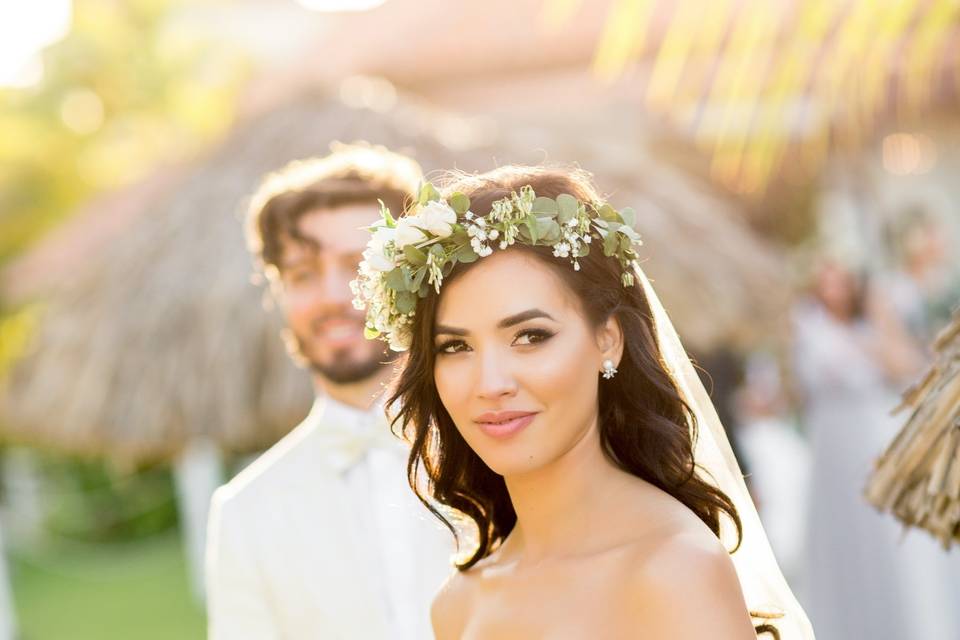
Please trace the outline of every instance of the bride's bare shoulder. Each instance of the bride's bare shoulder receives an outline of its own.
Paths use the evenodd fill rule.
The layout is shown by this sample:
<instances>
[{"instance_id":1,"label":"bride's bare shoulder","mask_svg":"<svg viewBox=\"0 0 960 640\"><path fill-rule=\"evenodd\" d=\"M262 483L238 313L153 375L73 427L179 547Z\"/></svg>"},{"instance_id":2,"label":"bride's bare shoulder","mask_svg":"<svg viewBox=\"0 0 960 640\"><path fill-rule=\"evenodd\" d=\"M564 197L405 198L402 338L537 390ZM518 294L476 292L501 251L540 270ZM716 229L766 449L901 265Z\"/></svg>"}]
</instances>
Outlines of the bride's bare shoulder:
<instances>
[{"instance_id":1,"label":"bride's bare shoulder","mask_svg":"<svg viewBox=\"0 0 960 640\"><path fill-rule=\"evenodd\" d=\"M443 640L447 638L458 638L462 633L465 622L464 612L466 611L469 600L469 580L459 571L455 571L448 578L434 597L431 607L431 620L434 636L438 640Z\"/></svg>"},{"instance_id":2,"label":"bride's bare shoulder","mask_svg":"<svg viewBox=\"0 0 960 640\"><path fill-rule=\"evenodd\" d=\"M627 570L623 578L623 610L629 612L631 623L636 624L650 637L670 637L678 640L710 637L725 640L752 640L756 638L734 565L727 551L716 537L707 528L681 527L660 534L631 546L628 561L622 565Z\"/></svg>"},{"instance_id":3,"label":"bride's bare shoulder","mask_svg":"<svg viewBox=\"0 0 960 640\"><path fill-rule=\"evenodd\" d=\"M483 559L479 564L465 571L455 570L447 579L434 597L431 607L431 620L435 638L439 640L452 639L461 637L466 624L468 614L470 610L480 565L484 563Z\"/></svg>"}]
</instances>

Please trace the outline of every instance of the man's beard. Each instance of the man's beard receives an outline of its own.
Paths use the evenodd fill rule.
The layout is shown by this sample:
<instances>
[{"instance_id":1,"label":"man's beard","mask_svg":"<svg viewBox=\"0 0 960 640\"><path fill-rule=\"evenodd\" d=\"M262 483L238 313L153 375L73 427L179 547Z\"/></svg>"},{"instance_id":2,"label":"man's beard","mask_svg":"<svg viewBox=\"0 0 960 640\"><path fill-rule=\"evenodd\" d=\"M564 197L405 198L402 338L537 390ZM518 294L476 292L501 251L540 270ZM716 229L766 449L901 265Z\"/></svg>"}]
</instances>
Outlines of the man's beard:
<instances>
[{"instance_id":1,"label":"man's beard","mask_svg":"<svg viewBox=\"0 0 960 640\"><path fill-rule=\"evenodd\" d=\"M312 371L334 384L341 385L356 383L366 380L378 373L389 363L392 358L385 344L383 349L374 352L364 360L351 360L346 349L341 352L335 352L330 362L321 362L312 357L308 347L310 343L288 329L285 336L290 350L294 358L307 366Z\"/></svg>"},{"instance_id":2,"label":"man's beard","mask_svg":"<svg viewBox=\"0 0 960 640\"><path fill-rule=\"evenodd\" d=\"M320 375L333 384L343 385L361 382L368 379L382 370L389 356L385 352L375 354L363 361L352 361L340 354L336 354L332 362L324 364L311 359L306 360L311 370Z\"/></svg>"}]
</instances>

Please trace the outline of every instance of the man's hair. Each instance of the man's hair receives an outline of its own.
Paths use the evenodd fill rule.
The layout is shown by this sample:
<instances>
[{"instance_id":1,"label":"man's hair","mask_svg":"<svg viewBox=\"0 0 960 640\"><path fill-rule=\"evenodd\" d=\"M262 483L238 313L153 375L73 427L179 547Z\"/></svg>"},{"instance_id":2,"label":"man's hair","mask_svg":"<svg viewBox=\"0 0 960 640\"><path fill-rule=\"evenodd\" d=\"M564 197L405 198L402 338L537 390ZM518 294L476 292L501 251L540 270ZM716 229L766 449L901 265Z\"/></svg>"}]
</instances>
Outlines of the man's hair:
<instances>
[{"instance_id":1,"label":"man's hair","mask_svg":"<svg viewBox=\"0 0 960 640\"><path fill-rule=\"evenodd\" d=\"M247 217L247 242L260 267L269 276L276 276L281 270L284 239L310 243L297 231L298 222L305 213L318 209L330 209L351 204L382 201L397 216L414 197L422 176L421 168L414 160L390 151L383 147L359 143L333 145L331 154L321 158L312 158L293 161L281 169L267 175L252 198Z\"/></svg>"}]
</instances>

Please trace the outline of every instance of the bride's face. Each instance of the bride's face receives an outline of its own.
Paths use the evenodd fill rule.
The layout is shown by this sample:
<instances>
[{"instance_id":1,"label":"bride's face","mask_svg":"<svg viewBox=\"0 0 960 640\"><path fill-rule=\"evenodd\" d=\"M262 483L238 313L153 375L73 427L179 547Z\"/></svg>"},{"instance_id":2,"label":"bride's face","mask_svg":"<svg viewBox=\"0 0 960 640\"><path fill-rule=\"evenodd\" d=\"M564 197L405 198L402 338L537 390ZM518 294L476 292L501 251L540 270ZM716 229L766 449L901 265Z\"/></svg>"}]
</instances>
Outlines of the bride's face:
<instances>
[{"instance_id":1,"label":"bride's face","mask_svg":"<svg viewBox=\"0 0 960 640\"><path fill-rule=\"evenodd\" d=\"M467 443L493 471L506 476L528 472L559 458L585 437L596 437L599 372L606 357L619 361L617 350L618 328L613 320L598 328L590 324L573 292L553 270L528 253L510 249L493 253L443 289L437 312L434 346L437 352L434 373L440 399Z\"/></svg>"}]
</instances>

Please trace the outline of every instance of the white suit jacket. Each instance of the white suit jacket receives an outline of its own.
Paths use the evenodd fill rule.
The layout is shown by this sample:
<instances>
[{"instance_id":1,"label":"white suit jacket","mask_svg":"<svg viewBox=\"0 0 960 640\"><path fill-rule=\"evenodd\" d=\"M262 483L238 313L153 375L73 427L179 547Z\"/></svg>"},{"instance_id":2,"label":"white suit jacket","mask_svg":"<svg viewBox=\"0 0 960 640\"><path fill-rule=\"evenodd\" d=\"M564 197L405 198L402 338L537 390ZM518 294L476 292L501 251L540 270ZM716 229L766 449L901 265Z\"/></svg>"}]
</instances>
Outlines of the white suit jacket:
<instances>
[{"instance_id":1,"label":"white suit jacket","mask_svg":"<svg viewBox=\"0 0 960 640\"><path fill-rule=\"evenodd\" d=\"M404 447L398 443L395 456L396 506L402 536L380 531L391 566L381 566L364 522L342 471L331 458L329 442L324 436L330 421L344 415L343 406L329 400L320 400L303 423L213 495L206 553L209 640L336 639L376 639L401 637L389 612L381 578L370 573L391 570L395 586L398 570L404 593L402 606L415 609L414 637L430 638L429 608L432 598L451 570L452 536L415 497L406 484Z\"/></svg>"}]
</instances>

